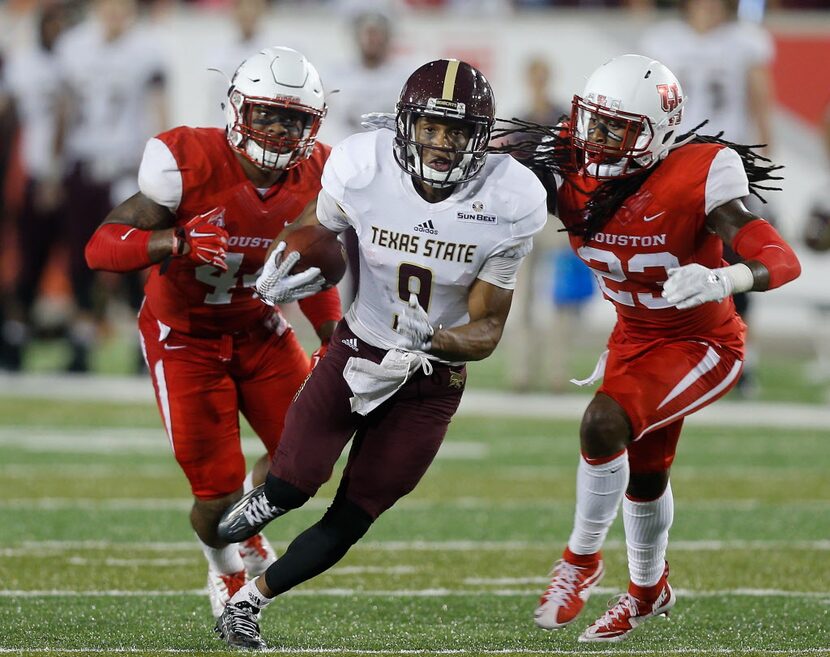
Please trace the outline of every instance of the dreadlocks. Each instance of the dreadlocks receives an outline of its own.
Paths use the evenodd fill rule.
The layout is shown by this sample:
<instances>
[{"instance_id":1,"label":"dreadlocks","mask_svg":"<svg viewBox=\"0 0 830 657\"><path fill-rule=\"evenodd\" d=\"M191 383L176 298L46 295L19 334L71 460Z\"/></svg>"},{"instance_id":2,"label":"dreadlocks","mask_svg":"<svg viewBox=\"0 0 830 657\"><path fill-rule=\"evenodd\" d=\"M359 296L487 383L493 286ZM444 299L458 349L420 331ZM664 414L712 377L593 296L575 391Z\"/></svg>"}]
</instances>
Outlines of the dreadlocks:
<instances>
[{"instance_id":1,"label":"dreadlocks","mask_svg":"<svg viewBox=\"0 0 830 657\"><path fill-rule=\"evenodd\" d=\"M555 200L551 202L551 196L557 194L553 176L558 175L582 193L587 193L574 182L572 174L577 173L580 166L567 129L563 123L569 117L562 117L558 126L546 126L516 119L499 121L508 127L498 128L493 134L496 145L490 149L495 152L511 154L536 173L548 192L548 206L552 211L555 207ZM591 193L585 207L585 222L580 225L568 227L562 230L581 236L584 242L590 241L610 220L628 198L635 194L660 164L651 167L628 177L605 181ZM713 135L700 135L696 132L708 122L705 121L677 139L677 143L713 143L729 147L739 155L748 179L750 193L766 203L760 191L780 191L779 187L766 186L761 183L783 179L776 172L783 168L756 151L765 145L748 145L736 144L723 139L723 132Z\"/></svg>"}]
</instances>

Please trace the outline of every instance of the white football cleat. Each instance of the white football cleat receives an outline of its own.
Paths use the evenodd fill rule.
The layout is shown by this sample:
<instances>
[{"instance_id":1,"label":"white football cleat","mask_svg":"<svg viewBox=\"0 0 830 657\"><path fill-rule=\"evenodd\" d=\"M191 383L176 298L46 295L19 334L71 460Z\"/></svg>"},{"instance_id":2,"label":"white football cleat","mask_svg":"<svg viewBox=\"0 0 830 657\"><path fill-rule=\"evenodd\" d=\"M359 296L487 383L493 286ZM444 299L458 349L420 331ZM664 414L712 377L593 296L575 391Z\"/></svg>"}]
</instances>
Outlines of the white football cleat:
<instances>
[{"instance_id":1,"label":"white football cleat","mask_svg":"<svg viewBox=\"0 0 830 657\"><path fill-rule=\"evenodd\" d=\"M276 554L273 548L266 538L261 533L255 535L239 544L239 553L244 563L248 578L252 579L264 574L268 567L277 560Z\"/></svg>"},{"instance_id":2,"label":"white football cleat","mask_svg":"<svg viewBox=\"0 0 830 657\"><path fill-rule=\"evenodd\" d=\"M246 582L246 578L245 569L231 574L223 574L216 571L209 567L207 579L207 588L213 616L218 619L223 613L230 599Z\"/></svg>"}]
</instances>

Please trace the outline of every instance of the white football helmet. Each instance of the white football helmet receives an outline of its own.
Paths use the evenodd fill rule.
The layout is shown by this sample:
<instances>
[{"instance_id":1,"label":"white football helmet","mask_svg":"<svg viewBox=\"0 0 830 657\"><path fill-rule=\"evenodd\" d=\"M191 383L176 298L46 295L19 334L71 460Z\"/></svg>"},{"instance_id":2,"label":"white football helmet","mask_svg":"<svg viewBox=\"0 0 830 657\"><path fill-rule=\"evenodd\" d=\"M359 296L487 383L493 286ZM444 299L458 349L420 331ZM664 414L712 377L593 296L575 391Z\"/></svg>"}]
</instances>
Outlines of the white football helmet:
<instances>
[{"instance_id":1,"label":"white football helmet","mask_svg":"<svg viewBox=\"0 0 830 657\"><path fill-rule=\"evenodd\" d=\"M656 60L636 54L626 54L610 60L594 71L587 82L582 96L574 95L571 119L574 146L582 155L581 168L586 174L601 179L625 177L652 166L665 157L675 143L681 122L684 97L681 86L674 74L665 66ZM606 143L597 144L589 139L589 123L593 129L598 122L624 127L624 131L617 127Z\"/></svg>"},{"instance_id":2,"label":"white football helmet","mask_svg":"<svg viewBox=\"0 0 830 657\"><path fill-rule=\"evenodd\" d=\"M286 47L268 47L243 62L235 72L228 90L228 99L225 105L227 138L230 146L260 168L270 170L284 170L292 168L311 156L320 126L327 111L322 83L317 70L301 53ZM298 136L275 135L268 131L255 129L252 120L252 112L255 107L281 108L295 113L302 118L303 128Z\"/></svg>"}]
</instances>

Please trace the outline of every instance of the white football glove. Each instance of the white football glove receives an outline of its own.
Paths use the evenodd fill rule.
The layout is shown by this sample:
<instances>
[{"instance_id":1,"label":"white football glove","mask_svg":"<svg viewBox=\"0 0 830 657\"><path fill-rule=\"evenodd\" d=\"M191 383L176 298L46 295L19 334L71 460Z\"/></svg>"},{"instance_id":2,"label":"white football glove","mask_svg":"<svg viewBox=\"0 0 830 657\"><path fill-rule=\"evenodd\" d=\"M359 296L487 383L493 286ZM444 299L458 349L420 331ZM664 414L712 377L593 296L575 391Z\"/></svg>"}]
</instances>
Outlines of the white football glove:
<instances>
[{"instance_id":1,"label":"white football glove","mask_svg":"<svg viewBox=\"0 0 830 657\"><path fill-rule=\"evenodd\" d=\"M722 268L710 269L697 263L693 263L668 270L668 278L663 286L662 296L671 304L680 309L692 308L711 301L719 301L736 292L742 292L751 289L754 279L751 271L746 265L740 264Z\"/></svg>"},{"instance_id":2,"label":"white football glove","mask_svg":"<svg viewBox=\"0 0 830 657\"><path fill-rule=\"evenodd\" d=\"M312 267L298 274L289 275L290 271L300 259L300 254L294 251L283 257L287 244L282 240L268 258L255 284L256 292L266 304L271 306L288 303L314 295L324 289L327 285L326 280L322 277L320 268Z\"/></svg>"},{"instance_id":3,"label":"white football glove","mask_svg":"<svg viewBox=\"0 0 830 657\"><path fill-rule=\"evenodd\" d=\"M431 339L435 331L430 323L426 311L421 307L415 294L411 293L408 303L399 317L398 326L398 332L401 337L399 344L402 349L413 351L428 351L431 347Z\"/></svg>"},{"instance_id":4,"label":"white football glove","mask_svg":"<svg viewBox=\"0 0 830 657\"><path fill-rule=\"evenodd\" d=\"M361 125L364 129L369 130L388 129L394 131L396 130L396 115L391 113L373 112L372 112L361 115Z\"/></svg>"}]
</instances>

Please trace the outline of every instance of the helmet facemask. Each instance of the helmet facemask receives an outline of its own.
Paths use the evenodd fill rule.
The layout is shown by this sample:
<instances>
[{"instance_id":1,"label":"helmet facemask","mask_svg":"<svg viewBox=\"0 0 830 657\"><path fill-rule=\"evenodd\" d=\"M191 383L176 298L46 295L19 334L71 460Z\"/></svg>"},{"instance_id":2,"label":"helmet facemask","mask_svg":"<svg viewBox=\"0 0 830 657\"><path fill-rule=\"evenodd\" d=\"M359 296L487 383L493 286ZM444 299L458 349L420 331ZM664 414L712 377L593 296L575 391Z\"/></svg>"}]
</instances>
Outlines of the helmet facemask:
<instances>
[{"instance_id":1,"label":"helmet facemask","mask_svg":"<svg viewBox=\"0 0 830 657\"><path fill-rule=\"evenodd\" d=\"M227 95L228 102L224 106L226 118L226 134L230 147L262 170L279 171L293 168L312 155L317 134L327 110L323 85L315 68L302 54L293 49L281 47L271 47L263 49L240 64L233 76ZM282 114L297 116L300 122L284 122ZM283 130L273 130L274 123L282 123ZM292 130L286 132L285 125L294 126Z\"/></svg>"},{"instance_id":2,"label":"helmet facemask","mask_svg":"<svg viewBox=\"0 0 830 657\"><path fill-rule=\"evenodd\" d=\"M413 177L435 188L444 188L469 181L481 170L486 158L486 148L489 142L492 122L488 120L466 117L464 103L431 98L427 108L410 106L402 106L398 109L394 150L395 159L402 168ZM416 137L416 127L420 116L432 117L442 121L458 122L472 129L466 145L462 148L438 146L420 143ZM450 161L448 169L444 171L430 167L424 161L424 151L446 153L446 159Z\"/></svg>"},{"instance_id":3,"label":"helmet facemask","mask_svg":"<svg viewBox=\"0 0 830 657\"><path fill-rule=\"evenodd\" d=\"M676 141L682 118L684 95L677 79L671 71L659 62L639 55L628 54L617 57L600 66L588 79L583 95L575 95L572 104L571 125L577 167L586 175L602 179L625 178L652 167L668 155L671 149L681 146Z\"/></svg>"},{"instance_id":4,"label":"helmet facemask","mask_svg":"<svg viewBox=\"0 0 830 657\"><path fill-rule=\"evenodd\" d=\"M228 131L228 139L233 148L259 168L265 170L286 170L298 165L312 154L319 129L326 112L324 108L320 109L303 105L293 98L271 98L246 96L236 89L231 89L229 100L229 109L234 115ZM255 114L259 109L283 110L285 114L296 116L299 120L298 129L286 129L279 135L257 128Z\"/></svg>"}]
</instances>

